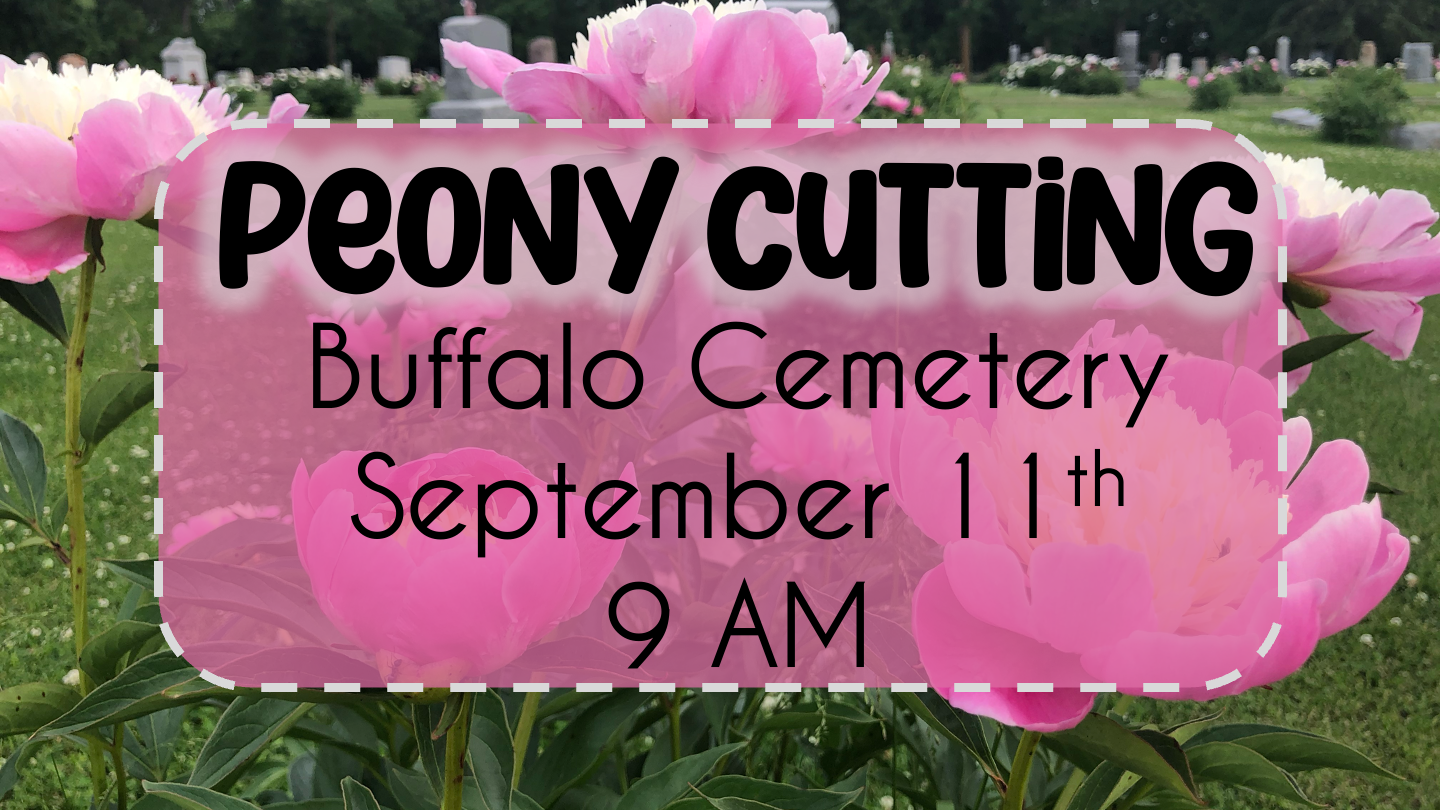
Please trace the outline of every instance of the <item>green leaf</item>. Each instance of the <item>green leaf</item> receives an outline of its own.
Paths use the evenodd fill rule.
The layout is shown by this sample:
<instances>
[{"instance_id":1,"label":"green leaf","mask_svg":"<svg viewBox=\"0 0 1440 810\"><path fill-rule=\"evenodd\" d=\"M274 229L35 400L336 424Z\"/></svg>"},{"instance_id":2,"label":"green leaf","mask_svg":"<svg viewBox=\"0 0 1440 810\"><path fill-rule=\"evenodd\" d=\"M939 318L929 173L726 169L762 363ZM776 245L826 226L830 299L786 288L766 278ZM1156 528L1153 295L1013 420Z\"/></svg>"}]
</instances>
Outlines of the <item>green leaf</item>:
<instances>
[{"instance_id":1,"label":"green leaf","mask_svg":"<svg viewBox=\"0 0 1440 810\"><path fill-rule=\"evenodd\" d=\"M424 773L437 795L443 792L445 748L446 743L443 737L437 739L432 732L443 712L441 704L411 704L411 719L414 730L418 757ZM453 698L462 697L461 693L452 693L447 703Z\"/></svg>"},{"instance_id":2,"label":"green leaf","mask_svg":"<svg viewBox=\"0 0 1440 810\"><path fill-rule=\"evenodd\" d=\"M80 655L80 668L98 684L111 680L118 672L124 656L140 647L143 643L160 634L158 625L129 620L117 622L104 632L90 639Z\"/></svg>"},{"instance_id":3,"label":"green leaf","mask_svg":"<svg viewBox=\"0 0 1440 810\"><path fill-rule=\"evenodd\" d=\"M699 793L695 798L674 803L668 806L669 810L779 810L776 806L747 798L729 797L712 798Z\"/></svg>"},{"instance_id":4,"label":"green leaf","mask_svg":"<svg viewBox=\"0 0 1440 810\"><path fill-rule=\"evenodd\" d=\"M29 521L37 520L42 513L45 505L46 477L46 464L42 444L27 424L4 411L0 411L0 449L15 485L9 500Z\"/></svg>"},{"instance_id":5,"label":"green leaf","mask_svg":"<svg viewBox=\"0 0 1440 810\"><path fill-rule=\"evenodd\" d=\"M1325 768L1345 770L1398 779L1403 778L1380 766L1372 760L1349 746L1318 735L1276 726L1257 724L1231 724L1210 729L1195 738L1191 744L1222 741L1236 743L1255 751L1286 771L1297 772Z\"/></svg>"},{"instance_id":6,"label":"green leaf","mask_svg":"<svg viewBox=\"0 0 1440 810\"><path fill-rule=\"evenodd\" d=\"M265 746L277 739L314 705L307 703L296 704L243 694L236 698L221 716L212 732L203 745L188 783L206 788L221 786L225 782L232 782Z\"/></svg>"},{"instance_id":7,"label":"green leaf","mask_svg":"<svg viewBox=\"0 0 1440 810\"><path fill-rule=\"evenodd\" d=\"M50 537L57 540L62 536L62 527L67 524L69 505L69 493L62 489L44 527Z\"/></svg>"},{"instance_id":8,"label":"green leaf","mask_svg":"<svg viewBox=\"0 0 1440 810\"><path fill-rule=\"evenodd\" d=\"M909 709L920 719L952 742L961 746L977 760L988 775L997 780L1003 780L999 765L995 759L985 738L984 730L978 717L956 709L935 691L928 690L923 693L895 692L892 696Z\"/></svg>"},{"instance_id":9,"label":"green leaf","mask_svg":"<svg viewBox=\"0 0 1440 810\"><path fill-rule=\"evenodd\" d=\"M155 377L153 373L142 371L108 373L100 376L85 395L80 414L80 432L89 447L93 448L134 413L153 402Z\"/></svg>"},{"instance_id":10,"label":"green leaf","mask_svg":"<svg viewBox=\"0 0 1440 810\"><path fill-rule=\"evenodd\" d=\"M1154 731L1141 736L1109 718L1092 712L1075 728L1052 733L1055 739L1117 765L1142 777L1149 779L1160 787L1181 793L1198 800L1194 790L1194 782L1183 752L1172 738Z\"/></svg>"},{"instance_id":11,"label":"green leaf","mask_svg":"<svg viewBox=\"0 0 1440 810\"><path fill-rule=\"evenodd\" d=\"M1076 793L1072 797L1067 810L1104 810L1110 802L1110 798L1125 772L1122 768L1109 761L1102 763L1085 777Z\"/></svg>"},{"instance_id":12,"label":"green leaf","mask_svg":"<svg viewBox=\"0 0 1440 810\"><path fill-rule=\"evenodd\" d=\"M747 743L736 743L720 746L674 761L657 773L636 781L622 797L615 810L650 810L663 806L688 792L692 785L698 785L724 755L744 747Z\"/></svg>"},{"instance_id":13,"label":"green leaf","mask_svg":"<svg viewBox=\"0 0 1440 810\"><path fill-rule=\"evenodd\" d=\"M23 524L29 524L32 520L22 513L17 505L11 501L8 495L2 490L0 490L0 520L13 520Z\"/></svg>"},{"instance_id":14,"label":"green leaf","mask_svg":"<svg viewBox=\"0 0 1440 810\"><path fill-rule=\"evenodd\" d=\"M345 810L380 810L379 804L370 790L351 777L347 776L341 781L341 789Z\"/></svg>"},{"instance_id":15,"label":"green leaf","mask_svg":"<svg viewBox=\"0 0 1440 810\"><path fill-rule=\"evenodd\" d=\"M148 794L158 795L185 810L256 810L255 804L201 787L177 783L159 783L144 781L141 785Z\"/></svg>"},{"instance_id":16,"label":"green leaf","mask_svg":"<svg viewBox=\"0 0 1440 810\"><path fill-rule=\"evenodd\" d=\"M61 716L79 702L81 696L70 687L59 684L28 683L0 691L0 737L18 734L30 734Z\"/></svg>"},{"instance_id":17,"label":"green leaf","mask_svg":"<svg viewBox=\"0 0 1440 810\"><path fill-rule=\"evenodd\" d=\"M826 703L819 705L800 706L793 710L781 712L768 717L756 724L756 731L789 730L805 730L812 729L828 724L865 724L879 722L879 718L870 715L852 706L838 703Z\"/></svg>"},{"instance_id":18,"label":"green leaf","mask_svg":"<svg viewBox=\"0 0 1440 810\"><path fill-rule=\"evenodd\" d=\"M41 733L50 737L81 732L101 725L108 725L136 718L157 710L201 701L207 697L231 693L200 680L194 668L168 650L162 650L133 663L113 679L99 686L65 714L41 729ZM197 688L186 690L183 685L195 683Z\"/></svg>"},{"instance_id":19,"label":"green leaf","mask_svg":"<svg viewBox=\"0 0 1440 810\"><path fill-rule=\"evenodd\" d=\"M153 593L154 589L154 572L155 560L134 560L102 559L98 561L103 563L115 573L125 579L141 586Z\"/></svg>"},{"instance_id":20,"label":"green leaf","mask_svg":"<svg viewBox=\"0 0 1440 810\"><path fill-rule=\"evenodd\" d=\"M1378 494L1383 495L1403 495L1407 493L1403 490L1396 489L1382 483L1374 481L1370 481L1367 486L1365 495L1369 496Z\"/></svg>"},{"instance_id":21,"label":"green leaf","mask_svg":"<svg viewBox=\"0 0 1440 810\"><path fill-rule=\"evenodd\" d=\"M513 743L505 706L499 694L492 690L485 692L476 694L471 719L471 734L467 751L467 758L481 795L492 809L509 807L514 758Z\"/></svg>"},{"instance_id":22,"label":"green leaf","mask_svg":"<svg viewBox=\"0 0 1440 810\"><path fill-rule=\"evenodd\" d=\"M511 795L511 804L512 810L544 810L543 806L532 798L520 791L513 791Z\"/></svg>"},{"instance_id":23,"label":"green leaf","mask_svg":"<svg viewBox=\"0 0 1440 810\"><path fill-rule=\"evenodd\" d=\"M50 280L47 278L35 284L24 284L6 279L0 279L0 299L6 302L20 314L37 325L56 338L64 347L68 342L68 331L58 294Z\"/></svg>"},{"instance_id":24,"label":"green leaf","mask_svg":"<svg viewBox=\"0 0 1440 810\"><path fill-rule=\"evenodd\" d=\"M174 754L175 743L182 727L188 707L182 706L151 713L133 720L135 733L126 735L124 739L125 748L135 762L143 765L149 772L149 776L143 776L153 781L167 781L166 773ZM141 776L132 772L134 776Z\"/></svg>"},{"instance_id":25,"label":"green leaf","mask_svg":"<svg viewBox=\"0 0 1440 810\"><path fill-rule=\"evenodd\" d=\"M1207 742L1188 748L1187 753L1197 779L1235 785L1314 807L1322 806L1311 801L1303 795L1293 777L1260 754L1240 744L1229 742Z\"/></svg>"},{"instance_id":26,"label":"green leaf","mask_svg":"<svg viewBox=\"0 0 1440 810\"><path fill-rule=\"evenodd\" d=\"M750 800L786 810L840 810L853 802L858 803L864 792L863 784L855 789L844 792L820 789L804 789L792 785L732 774L715 777L698 790L701 796L711 799L733 798ZM692 796L682 798L668 806L674 810L690 810L694 807L700 807L700 797Z\"/></svg>"},{"instance_id":27,"label":"green leaf","mask_svg":"<svg viewBox=\"0 0 1440 810\"><path fill-rule=\"evenodd\" d=\"M1315 337L1284 349L1282 353L1282 371L1291 372L1310 364L1368 335L1370 331L1359 333L1345 333Z\"/></svg>"},{"instance_id":28,"label":"green leaf","mask_svg":"<svg viewBox=\"0 0 1440 810\"><path fill-rule=\"evenodd\" d=\"M555 736L532 766L526 768L522 776L521 789L548 806L570 787L580 784L608 758L612 741L627 728L626 720L642 705L650 699L650 695L636 690L618 690L588 706Z\"/></svg>"}]
</instances>

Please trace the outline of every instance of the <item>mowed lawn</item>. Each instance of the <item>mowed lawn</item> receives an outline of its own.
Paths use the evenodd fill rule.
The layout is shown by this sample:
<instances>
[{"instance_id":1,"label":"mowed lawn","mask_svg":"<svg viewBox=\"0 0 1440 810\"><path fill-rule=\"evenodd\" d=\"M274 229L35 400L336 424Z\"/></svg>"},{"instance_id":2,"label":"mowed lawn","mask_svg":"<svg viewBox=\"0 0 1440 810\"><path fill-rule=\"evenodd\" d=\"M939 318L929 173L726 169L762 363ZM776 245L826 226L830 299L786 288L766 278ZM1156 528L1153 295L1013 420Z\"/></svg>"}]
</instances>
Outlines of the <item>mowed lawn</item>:
<instances>
[{"instance_id":1,"label":"mowed lawn","mask_svg":"<svg viewBox=\"0 0 1440 810\"><path fill-rule=\"evenodd\" d=\"M1402 582L1372 615L1351 629L1323 641L1302 671L1269 690L1257 690L1207 706L1140 699L1131 715L1163 723L1223 708L1227 721L1275 723L1328 735L1362 750L1409 781L1325 773L1300 776L1302 786L1314 800L1337 807L1406 810L1434 806L1440 783L1440 494L1440 323L1428 318L1411 360L1395 363L1361 343L1323 361L1291 403L1290 414L1309 417L1318 442L1348 437L1366 449L1373 479L1405 493L1384 498L1387 516L1413 541L1410 571L1419 577L1413 588ZM1250 138L1264 150L1324 158L1330 174L1353 186L1418 189L1440 205L1440 154L1320 143L1314 135L1270 123L1271 111L1305 104L1323 89L1323 81L1296 81L1284 96L1240 97L1230 110L1194 114L1186 109L1188 93L1176 82L1147 81L1139 95L1122 97L1052 97L1045 92L980 85L967 88L975 119L1012 116L1039 123L1054 118L1083 118L1100 124L1115 118L1148 118L1157 124L1195 116ZM48 551L24 545L30 539L21 527L0 525L0 688L28 681L58 681L74 665L66 574ZM110 223L105 229L107 268L98 279L86 367L87 379L107 371L132 369L155 358L151 328L156 296L152 273L154 233L131 223ZM155 422L152 411L132 420L106 440L89 468L88 509L97 556L156 556L150 503L157 490L150 455ZM63 435L62 405L63 349L45 334L0 305L0 407L35 425L51 458L51 497L62 486L58 458ZM82 807L85 784L76 753L52 748L39 752L36 765L24 768L14 807ZM95 568L91 623L97 633L111 623L127 587ZM416 121L413 99L367 97L359 116ZM1418 118L1440 120L1439 86L1409 85ZM180 745L179 760L193 760L213 710L192 710L193 733ZM1251 795L1213 793L1212 805L1223 809L1279 806ZM1337 330L1319 313L1307 312L1304 319L1312 336ZM57 281L68 306L74 281L62 276ZM0 740L0 756L10 753L16 740Z\"/></svg>"}]
</instances>

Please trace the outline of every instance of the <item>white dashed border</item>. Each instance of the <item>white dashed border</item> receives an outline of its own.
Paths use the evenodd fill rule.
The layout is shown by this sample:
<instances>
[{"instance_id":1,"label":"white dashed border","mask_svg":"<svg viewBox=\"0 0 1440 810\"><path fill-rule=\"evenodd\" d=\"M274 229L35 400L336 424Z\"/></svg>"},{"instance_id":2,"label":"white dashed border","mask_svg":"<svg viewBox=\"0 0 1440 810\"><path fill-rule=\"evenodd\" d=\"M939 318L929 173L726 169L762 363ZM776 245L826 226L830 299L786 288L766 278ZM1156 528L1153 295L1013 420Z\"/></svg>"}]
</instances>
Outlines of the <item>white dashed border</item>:
<instances>
[{"instance_id":1,"label":"white dashed border","mask_svg":"<svg viewBox=\"0 0 1440 810\"><path fill-rule=\"evenodd\" d=\"M1014 688L1021 693L1052 693L1056 687L1052 682L1020 682ZM677 685L672 682L644 682L635 686L641 693L674 693ZM1180 683L1143 683L1143 694L1172 694L1180 692ZM1282 625L1275 621L1256 653L1264 658L1277 642ZM833 693L859 693L869 687L861 682L831 682L826 689ZM1208 691L1218 689L1242 678L1239 668L1204 683ZM740 687L734 682L705 682L700 687L704 693L735 693ZM362 689L358 682L328 682L323 685L326 693L356 693ZM576 692L607 693L616 688L612 682L575 683ZM516 683L510 687L516 693L549 693L549 682ZM897 682L890 685L891 692L924 693L931 685L921 682ZM953 683L953 693L990 693L991 683ZM736 119L732 126L737 129L771 129L772 119ZM1024 129L1024 119L987 119L987 129ZM1150 119L1112 119L1113 129L1149 129ZM260 687L262 693L297 693L299 684L264 682ZM673 129L709 129L708 119L675 119L670 122ZM168 647L179 658L184 653L167 621L159 625ZM222 689L233 690L236 682L202 669L198 676ZM394 129L393 119L357 119L357 129ZM1050 119L1050 129L1086 129L1087 119ZM1116 693L1117 683L1079 683L1081 693ZM797 682L766 683L766 693L799 693L803 687ZM581 119L547 119L543 126L553 129L580 129L584 123ZM896 129L898 123L895 119L860 119L861 129ZM1196 119L1176 119L1175 128L1211 131L1213 122ZM1282 494L1277 503L1278 534L1287 534L1288 502ZM385 685L389 693L424 692L424 683L400 682ZM610 129L645 129L646 119L609 119ZM834 119L799 119L797 129L834 129ZM519 119L483 119L484 129L519 129ZM232 121L231 130L264 129L269 124L264 118ZM163 500L156 496L153 501L154 535L163 535ZM420 129L456 129L456 119L422 119ZM168 182L158 184L153 217L162 221ZM329 119L294 119L295 129L329 129ZM924 119L926 129L958 129L961 123L958 119ZM1287 563L1278 562L1277 593L1282 599L1288 595ZM486 683L451 682L451 692L484 692L489 688ZM1264 153L1242 133L1234 141L1263 164ZM154 472L163 472L163 435L154 435ZM154 247L154 282L161 283L164 277L163 247ZM1278 310L1278 344L1288 346L1287 310ZM181 162L208 140L205 135L198 135L176 154ZM1288 461L1286 436L1278 437L1278 472L1287 472ZM163 345L163 309L154 309L154 345ZM154 561L154 592L157 599L164 593L163 563ZM154 408L163 408L163 372L155 372ZM1278 372L1278 405L1283 411L1287 406L1286 373ZM1287 276L1287 247L1278 247L1278 280L1283 283ZM1279 220L1287 219L1283 185L1274 184Z\"/></svg>"}]
</instances>

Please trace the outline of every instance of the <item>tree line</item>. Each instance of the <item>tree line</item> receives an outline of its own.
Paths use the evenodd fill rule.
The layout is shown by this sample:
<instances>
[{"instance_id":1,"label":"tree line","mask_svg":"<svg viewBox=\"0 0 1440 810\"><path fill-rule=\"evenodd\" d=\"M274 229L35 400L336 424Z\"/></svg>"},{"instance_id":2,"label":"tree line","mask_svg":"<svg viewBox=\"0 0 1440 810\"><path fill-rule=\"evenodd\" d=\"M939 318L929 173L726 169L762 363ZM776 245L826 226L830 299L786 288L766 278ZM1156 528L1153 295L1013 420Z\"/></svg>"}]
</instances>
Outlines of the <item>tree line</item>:
<instances>
[{"instance_id":1,"label":"tree line","mask_svg":"<svg viewBox=\"0 0 1440 810\"><path fill-rule=\"evenodd\" d=\"M968 32L970 65L977 70L1006 59L1010 43L1062 53L1113 55L1115 36L1122 30L1140 30L1142 63L1152 53L1210 57L1243 56L1251 44L1272 57L1277 35L1292 37L1294 58L1318 51L1330 58L1356 59L1362 40L1375 40L1381 60L1397 58L1405 41L1440 41L1440 3L1435 0L835 0L843 31L857 47L880 51L888 30L900 54L925 54L940 63L960 62ZM440 67L438 27L442 19L462 13L456 0L9 0L0 0L0 52L20 60L37 51L53 59L73 51L97 62L159 66L159 51L175 36L192 36L206 52L211 70L249 67L259 73L284 67L319 67L349 59L359 75L373 75L381 55L407 55L417 69ZM532 37L554 36L562 60L568 59L575 34L583 30L587 18L611 11L621 0L477 0L478 11L504 20L511 26L514 52L523 55Z\"/></svg>"}]
</instances>

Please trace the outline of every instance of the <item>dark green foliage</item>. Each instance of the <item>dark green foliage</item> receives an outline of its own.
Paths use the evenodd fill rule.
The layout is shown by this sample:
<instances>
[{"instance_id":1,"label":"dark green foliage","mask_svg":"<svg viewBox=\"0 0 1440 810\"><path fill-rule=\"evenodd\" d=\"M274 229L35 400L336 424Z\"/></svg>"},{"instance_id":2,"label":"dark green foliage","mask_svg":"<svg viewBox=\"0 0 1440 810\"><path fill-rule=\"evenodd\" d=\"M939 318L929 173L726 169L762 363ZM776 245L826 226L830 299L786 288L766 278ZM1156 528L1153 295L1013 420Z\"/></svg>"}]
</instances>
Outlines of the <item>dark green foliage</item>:
<instances>
[{"instance_id":1,"label":"dark green foliage","mask_svg":"<svg viewBox=\"0 0 1440 810\"><path fill-rule=\"evenodd\" d=\"M1218 110L1228 108L1237 92L1237 86L1235 80L1227 75L1219 75L1211 74L1213 78L1199 77L1199 82L1192 90L1190 109L1198 111Z\"/></svg>"},{"instance_id":2,"label":"dark green foliage","mask_svg":"<svg viewBox=\"0 0 1440 810\"><path fill-rule=\"evenodd\" d=\"M1387 139L1391 131L1405 122L1410 101L1404 87L1402 74L1398 70L1349 67L1335 71L1330 86L1317 105L1317 110L1323 118L1320 136L1327 141L1349 143L1380 143Z\"/></svg>"}]
</instances>

